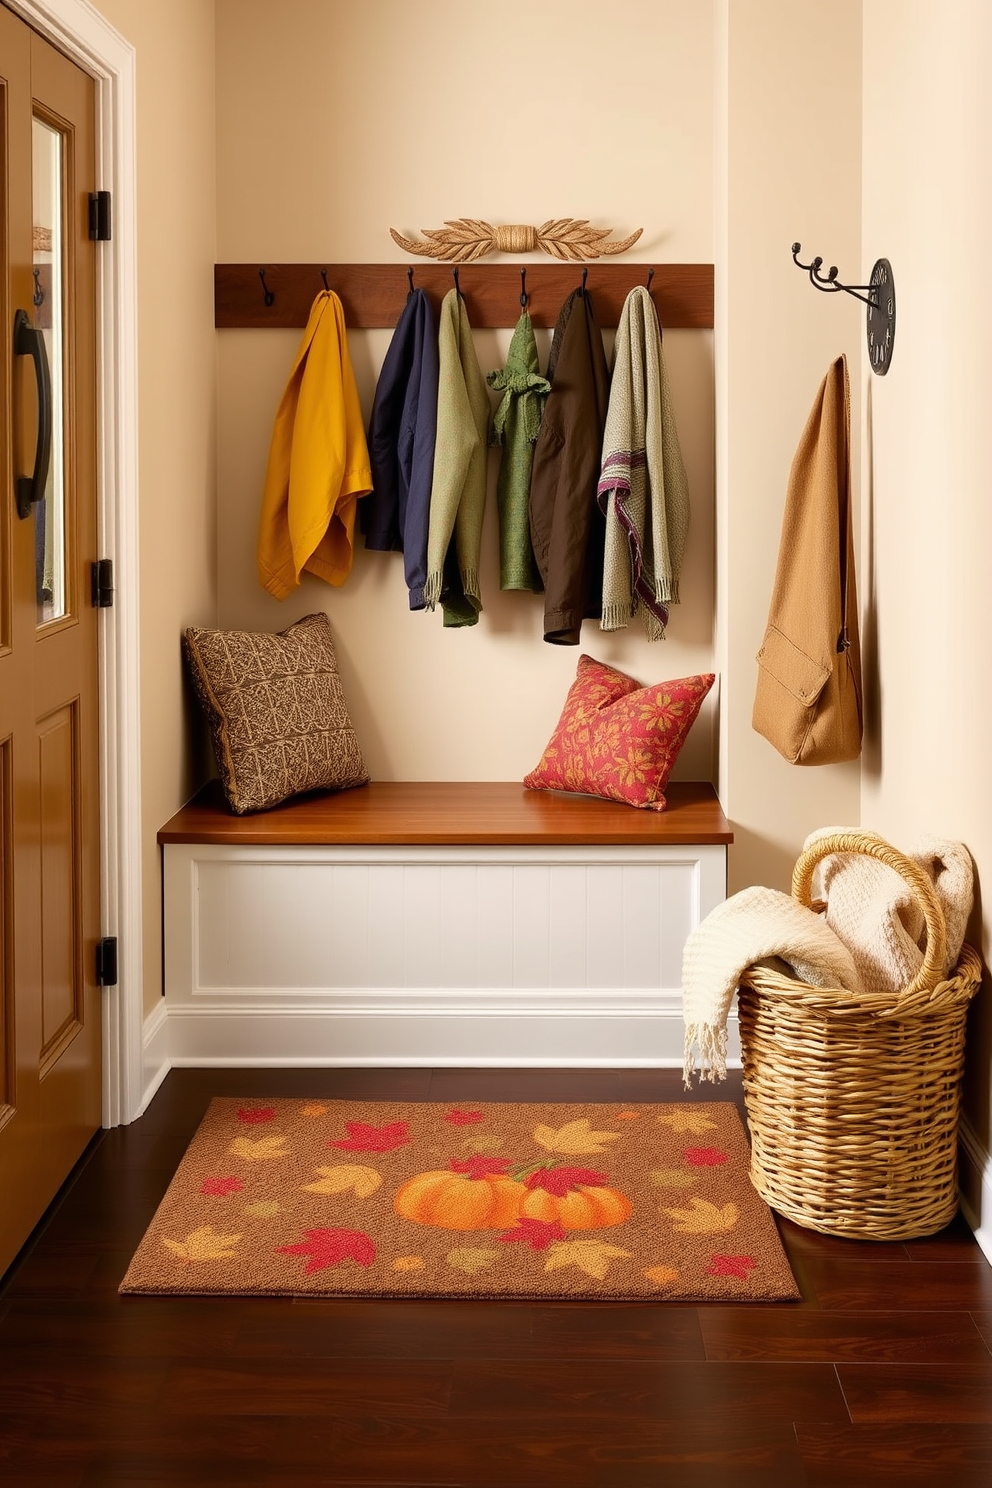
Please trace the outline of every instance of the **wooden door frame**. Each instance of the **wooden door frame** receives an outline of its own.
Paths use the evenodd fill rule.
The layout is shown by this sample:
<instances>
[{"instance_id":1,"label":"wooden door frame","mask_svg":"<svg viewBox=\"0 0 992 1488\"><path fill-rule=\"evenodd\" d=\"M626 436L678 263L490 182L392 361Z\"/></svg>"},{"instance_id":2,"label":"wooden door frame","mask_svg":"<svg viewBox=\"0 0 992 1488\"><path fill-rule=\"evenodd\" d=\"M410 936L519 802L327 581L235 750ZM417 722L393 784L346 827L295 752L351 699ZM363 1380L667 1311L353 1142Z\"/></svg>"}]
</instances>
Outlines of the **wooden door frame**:
<instances>
[{"instance_id":1,"label":"wooden door frame","mask_svg":"<svg viewBox=\"0 0 992 1488\"><path fill-rule=\"evenodd\" d=\"M99 556L114 559L115 605L98 611L100 690L101 933L119 938L118 986L103 993L103 1125L128 1123L141 1113L143 1098L143 1047L141 838L139 723L138 490L137 319L135 50L86 0L3 0L7 6L94 79L96 88L96 175L98 187L113 194L113 238L96 254L97 420L97 512Z\"/></svg>"}]
</instances>

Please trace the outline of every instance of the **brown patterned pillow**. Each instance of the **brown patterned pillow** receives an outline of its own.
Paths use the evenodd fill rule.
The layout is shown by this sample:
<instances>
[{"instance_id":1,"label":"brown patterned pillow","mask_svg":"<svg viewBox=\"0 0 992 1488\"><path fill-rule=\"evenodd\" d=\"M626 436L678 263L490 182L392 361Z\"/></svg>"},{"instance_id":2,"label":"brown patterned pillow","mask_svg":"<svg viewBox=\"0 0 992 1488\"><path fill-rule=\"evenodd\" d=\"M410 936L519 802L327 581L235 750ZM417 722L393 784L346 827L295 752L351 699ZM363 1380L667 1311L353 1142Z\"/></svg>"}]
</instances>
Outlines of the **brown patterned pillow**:
<instances>
[{"instance_id":1,"label":"brown patterned pillow","mask_svg":"<svg viewBox=\"0 0 992 1488\"><path fill-rule=\"evenodd\" d=\"M278 634L190 628L183 633L183 648L198 696L210 723L221 780L231 809L237 814L263 810L296 793L317 789L337 790L364 784L370 778L349 716L337 665L329 620L325 613L308 615Z\"/></svg>"}]
</instances>

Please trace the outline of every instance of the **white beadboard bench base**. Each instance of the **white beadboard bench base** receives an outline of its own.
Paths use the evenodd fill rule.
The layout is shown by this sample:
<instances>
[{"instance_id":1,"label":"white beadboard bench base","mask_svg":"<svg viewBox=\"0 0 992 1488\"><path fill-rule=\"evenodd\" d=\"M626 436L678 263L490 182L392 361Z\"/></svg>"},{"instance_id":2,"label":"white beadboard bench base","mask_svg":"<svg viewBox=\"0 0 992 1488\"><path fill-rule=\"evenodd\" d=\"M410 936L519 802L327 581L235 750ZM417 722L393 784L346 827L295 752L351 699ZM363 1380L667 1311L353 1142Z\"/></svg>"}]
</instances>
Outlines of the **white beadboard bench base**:
<instances>
[{"instance_id":1,"label":"white beadboard bench base","mask_svg":"<svg viewBox=\"0 0 992 1488\"><path fill-rule=\"evenodd\" d=\"M165 998L146 1026L146 1084L150 1093L172 1065L358 1065L641 1066L680 1064L682 1059L681 954L688 932L725 896L728 827L710 785L671 786L669 812L651 813L599 801L524 791L518 785L377 785L247 818L229 816L212 796L185 808L160 832L164 861Z\"/></svg>"}]
</instances>

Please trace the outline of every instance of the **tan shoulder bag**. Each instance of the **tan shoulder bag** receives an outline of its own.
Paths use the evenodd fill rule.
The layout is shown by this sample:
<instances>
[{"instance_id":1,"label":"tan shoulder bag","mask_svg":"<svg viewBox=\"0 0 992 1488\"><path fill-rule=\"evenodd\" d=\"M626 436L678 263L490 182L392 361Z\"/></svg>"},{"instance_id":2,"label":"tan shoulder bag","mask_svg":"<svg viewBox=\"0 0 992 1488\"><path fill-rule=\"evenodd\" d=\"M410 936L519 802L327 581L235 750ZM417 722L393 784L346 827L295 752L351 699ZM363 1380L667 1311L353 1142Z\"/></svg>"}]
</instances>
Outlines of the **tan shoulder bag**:
<instances>
[{"instance_id":1,"label":"tan shoulder bag","mask_svg":"<svg viewBox=\"0 0 992 1488\"><path fill-rule=\"evenodd\" d=\"M751 723L790 763L808 765L837 763L857 758L861 751L863 718L850 476L850 395L846 361L842 355L832 364L821 386L792 464L768 625L758 656L758 679Z\"/></svg>"}]
</instances>

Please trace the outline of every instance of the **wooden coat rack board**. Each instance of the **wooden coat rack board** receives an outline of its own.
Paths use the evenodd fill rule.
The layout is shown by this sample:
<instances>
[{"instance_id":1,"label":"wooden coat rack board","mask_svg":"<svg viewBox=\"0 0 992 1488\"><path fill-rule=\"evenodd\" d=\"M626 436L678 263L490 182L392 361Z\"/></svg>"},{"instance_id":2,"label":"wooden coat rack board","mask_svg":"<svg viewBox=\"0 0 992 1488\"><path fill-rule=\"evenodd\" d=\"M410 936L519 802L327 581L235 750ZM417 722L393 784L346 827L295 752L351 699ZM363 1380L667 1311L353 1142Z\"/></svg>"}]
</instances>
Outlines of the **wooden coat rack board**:
<instances>
[{"instance_id":1,"label":"wooden coat rack board","mask_svg":"<svg viewBox=\"0 0 992 1488\"><path fill-rule=\"evenodd\" d=\"M600 326L616 327L626 294L636 285L647 285L649 269L654 268L650 291L664 329L705 329L714 326L712 264L593 263L472 264L459 266L459 283L474 328L506 328L514 325L520 313L521 269L525 269L528 306L534 325L553 328L565 297L581 284L584 267ZM215 266L215 327L220 328L303 328L314 297L326 284L340 296L349 329L394 328L409 290L408 268L413 267L413 286L424 289L438 302L454 285L451 265L418 262L377 264L219 264ZM270 306L265 303L266 288L274 297ZM264 287L259 271L265 271Z\"/></svg>"}]
</instances>

